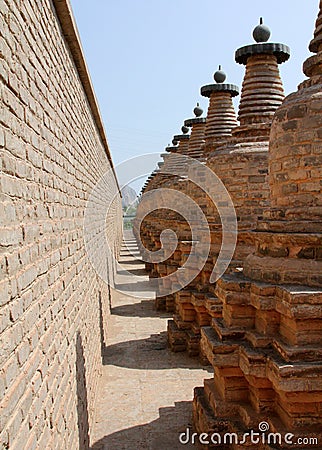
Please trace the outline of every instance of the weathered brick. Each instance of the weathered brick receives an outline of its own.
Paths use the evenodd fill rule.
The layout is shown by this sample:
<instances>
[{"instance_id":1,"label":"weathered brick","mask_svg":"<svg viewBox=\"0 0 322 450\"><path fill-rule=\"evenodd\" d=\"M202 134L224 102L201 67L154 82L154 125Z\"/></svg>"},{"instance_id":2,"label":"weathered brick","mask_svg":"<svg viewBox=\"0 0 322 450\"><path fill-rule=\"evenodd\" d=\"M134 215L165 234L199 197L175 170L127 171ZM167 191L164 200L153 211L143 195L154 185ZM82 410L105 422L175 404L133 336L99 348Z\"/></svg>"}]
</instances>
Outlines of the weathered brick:
<instances>
[{"instance_id":1,"label":"weathered brick","mask_svg":"<svg viewBox=\"0 0 322 450\"><path fill-rule=\"evenodd\" d=\"M5 246L12 246L21 243L23 238L22 231L21 227L12 227L8 228L1 228L0 239L0 245Z\"/></svg>"},{"instance_id":2,"label":"weathered brick","mask_svg":"<svg viewBox=\"0 0 322 450\"><path fill-rule=\"evenodd\" d=\"M88 269L84 247L83 230L84 210L88 196L99 177L110 167L86 94L57 19L53 4L27 0L23 2L14 0L8 6L6 2L1 3L0 23L4 38L1 42L2 55L1 76L4 83L1 89L4 106L1 122L6 126L0 130L0 146L3 150L1 185L1 192L6 199L0 210L2 228L0 240L6 251L1 264L0 305L1 360L0 376L1 445L21 449L25 444L29 448L76 448L77 442L74 438L70 447L66 446L65 407L67 403L73 419L67 423L72 436L77 436L77 410L75 360L76 330L83 335L82 345L88 374L92 381L88 385L88 408L92 412L100 361L98 302L97 289L102 290L104 303L107 299L107 292ZM111 213L110 239L116 249L120 246L120 230L121 210L119 196ZM45 416L42 405L47 401L55 405L56 419L49 427L48 419L52 405ZM49 76L50 67L55 69L53 76ZM41 349L46 347L49 353L43 354Z\"/></svg>"}]
</instances>

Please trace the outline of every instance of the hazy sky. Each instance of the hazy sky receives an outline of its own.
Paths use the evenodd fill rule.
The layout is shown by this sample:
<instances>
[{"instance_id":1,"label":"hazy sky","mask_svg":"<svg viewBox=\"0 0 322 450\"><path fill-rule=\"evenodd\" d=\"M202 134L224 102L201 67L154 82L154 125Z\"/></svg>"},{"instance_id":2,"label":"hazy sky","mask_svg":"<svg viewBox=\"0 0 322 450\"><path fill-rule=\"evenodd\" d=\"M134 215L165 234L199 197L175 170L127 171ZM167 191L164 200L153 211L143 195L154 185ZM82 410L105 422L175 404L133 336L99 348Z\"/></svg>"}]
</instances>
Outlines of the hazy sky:
<instances>
[{"instance_id":1,"label":"hazy sky","mask_svg":"<svg viewBox=\"0 0 322 450\"><path fill-rule=\"evenodd\" d=\"M113 159L115 165L133 156L156 151L162 153L174 134L179 134L184 119L192 117L192 110L198 100L206 113L208 100L200 96L200 86L213 82L213 74L220 63L227 74L227 81L241 86L245 67L234 62L234 53L237 48L253 42L252 31L262 16L272 32L270 41L285 43L291 47L291 59L280 66L286 94L296 90L298 83L305 78L302 72L302 64L309 54L308 43L312 38L318 10L319 0L151 0L71 0L72 5L89 69L102 114Z\"/></svg>"}]
</instances>

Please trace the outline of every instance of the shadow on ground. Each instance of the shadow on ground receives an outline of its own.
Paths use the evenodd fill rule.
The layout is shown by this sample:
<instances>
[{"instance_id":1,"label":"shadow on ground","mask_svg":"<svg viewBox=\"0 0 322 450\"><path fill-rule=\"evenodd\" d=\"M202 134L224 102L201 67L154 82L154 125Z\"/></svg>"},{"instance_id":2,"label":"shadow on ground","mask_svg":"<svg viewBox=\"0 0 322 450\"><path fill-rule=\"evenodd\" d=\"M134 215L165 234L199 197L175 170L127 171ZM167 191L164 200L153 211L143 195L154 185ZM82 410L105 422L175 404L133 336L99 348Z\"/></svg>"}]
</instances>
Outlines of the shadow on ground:
<instances>
[{"instance_id":1,"label":"shadow on ground","mask_svg":"<svg viewBox=\"0 0 322 450\"><path fill-rule=\"evenodd\" d=\"M103 350L103 364L107 365L111 364L116 366L134 369L145 370L158 370L176 368L185 368L189 370L197 369L200 370L201 364L198 358L189 357L186 353L172 353L168 347L167 340L167 332L165 331L157 334L153 334L149 337L145 339L131 340L107 346ZM204 369L211 373L213 372L211 366L205 366Z\"/></svg>"},{"instance_id":2,"label":"shadow on ground","mask_svg":"<svg viewBox=\"0 0 322 450\"><path fill-rule=\"evenodd\" d=\"M185 433L188 427L191 433L192 402L184 401L175 403L175 406L159 408L159 418L151 422L126 429L121 430L106 436L92 445L91 450L168 450L191 449L196 448L190 444L184 445L179 442L179 437L180 433Z\"/></svg>"},{"instance_id":3,"label":"shadow on ground","mask_svg":"<svg viewBox=\"0 0 322 450\"><path fill-rule=\"evenodd\" d=\"M124 250L121 250L120 252L120 256L121 258L125 256L131 255L135 257L141 255L139 251L138 251L135 247Z\"/></svg>"},{"instance_id":4,"label":"shadow on ground","mask_svg":"<svg viewBox=\"0 0 322 450\"><path fill-rule=\"evenodd\" d=\"M121 291L122 293L131 295L132 294L135 298L142 297L142 296L148 298L155 298L155 294L156 293L151 290L151 284L149 280L135 281L131 280L130 282L126 283L119 283L115 282L115 289Z\"/></svg>"},{"instance_id":5,"label":"shadow on ground","mask_svg":"<svg viewBox=\"0 0 322 450\"><path fill-rule=\"evenodd\" d=\"M120 270L116 273L119 275L128 275L128 273L132 274L133 275L139 276L143 276L147 277L147 273L145 269L146 268L139 268L131 269L133 268L129 268L124 270Z\"/></svg>"},{"instance_id":6,"label":"shadow on ground","mask_svg":"<svg viewBox=\"0 0 322 450\"><path fill-rule=\"evenodd\" d=\"M141 261L138 257L138 259L131 259L123 260L123 259L118 261L120 265L126 264L127 265L142 265L142 259ZM147 275L146 273L145 275ZM128 257L128 254L127 255Z\"/></svg>"},{"instance_id":7,"label":"shadow on ground","mask_svg":"<svg viewBox=\"0 0 322 450\"><path fill-rule=\"evenodd\" d=\"M127 317L153 317L172 318L172 313L163 312L163 311L160 312L155 310L153 300L144 300L139 303L128 304L114 307L111 308L111 314L115 315Z\"/></svg>"}]
</instances>

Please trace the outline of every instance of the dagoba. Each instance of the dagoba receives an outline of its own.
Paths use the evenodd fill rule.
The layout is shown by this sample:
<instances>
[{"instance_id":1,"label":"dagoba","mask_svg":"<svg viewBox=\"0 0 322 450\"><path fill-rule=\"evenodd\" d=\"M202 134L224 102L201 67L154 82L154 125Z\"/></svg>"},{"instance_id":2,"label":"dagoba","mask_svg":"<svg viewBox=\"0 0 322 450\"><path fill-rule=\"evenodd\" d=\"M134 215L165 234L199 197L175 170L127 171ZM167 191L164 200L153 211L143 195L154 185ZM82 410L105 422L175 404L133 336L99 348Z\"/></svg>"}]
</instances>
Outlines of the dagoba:
<instances>
[{"instance_id":1,"label":"dagoba","mask_svg":"<svg viewBox=\"0 0 322 450\"><path fill-rule=\"evenodd\" d=\"M193 111L196 117L184 120L184 125L191 128L190 141L189 139L188 155L189 157L198 159L203 158L203 146L205 142L204 138L206 122L206 118L202 117L203 111L200 107L198 102Z\"/></svg>"},{"instance_id":2,"label":"dagoba","mask_svg":"<svg viewBox=\"0 0 322 450\"><path fill-rule=\"evenodd\" d=\"M263 19L260 17L260 24L256 26L253 32L253 37L256 43L244 46L238 49L235 54L235 59L237 63L246 65L246 69L242 87L242 93L239 108L238 119L241 125L234 131L234 135L239 137L245 137L248 141L250 136L258 137L269 136L271 124L275 112L284 99L284 94L283 85L279 73L278 65L288 60L290 55L290 49L286 44L267 42L271 34L269 28L263 24Z\"/></svg>"},{"instance_id":3,"label":"dagoba","mask_svg":"<svg viewBox=\"0 0 322 450\"><path fill-rule=\"evenodd\" d=\"M195 117L184 121L184 125L181 130L183 135L174 135L173 143L179 142L179 146L175 148L177 153L196 159L201 159L203 155L202 150L204 142L204 133L206 122L206 118L202 117L203 111L198 102L196 106L193 110ZM167 226L176 231L178 238L178 245L176 250L168 260L154 268L160 271L160 277L167 275L174 272L184 264L186 253L191 251L192 246L189 225L186 221L172 215L171 221L164 222L164 213L162 219L162 227ZM168 182L164 186L174 188L183 192L193 198L191 191L195 192L196 188L189 183L190 158L180 163L182 167L175 166L176 158L171 155L169 159L171 165L171 169L175 168L183 176L179 181L177 178L178 183L173 183L174 176L168 174L169 167L166 163L163 170L168 178ZM156 298L155 304L157 310L165 310L169 312L173 312L175 298L174 294L168 294L162 295L163 290L161 286L160 293ZM182 142L186 144L185 135L191 127L191 133L189 136L188 147L182 148ZM168 292L169 280L164 280L164 292ZM167 156L164 161L167 162Z\"/></svg>"},{"instance_id":4,"label":"dagoba","mask_svg":"<svg viewBox=\"0 0 322 450\"><path fill-rule=\"evenodd\" d=\"M224 141L232 136L232 130L238 125L232 99L239 94L239 87L233 84L224 83L226 75L219 64L219 68L214 75L215 84L206 85L201 87L201 95L209 98L209 104L207 114L207 119L205 131L205 135L204 156L208 155L209 152L213 150L214 145Z\"/></svg>"},{"instance_id":5,"label":"dagoba","mask_svg":"<svg viewBox=\"0 0 322 450\"><path fill-rule=\"evenodd\" d=\"M189 128L184 125L181 128L182 134L174 135L173 140L179 143L177 150L178 153L183 154L187 154L189 143L190 135L188 134L189 130Z\"/></svg>"},{"instance_id":6,"label":"dagoba","mask_svg":"<svg viewBox=\"0 0 322 450\"><path fill-rule=\"evenodd\" d=\"M207 164L224 183L234 203L237 215L238 225L238 243L231 267L240 266L247 255L252 252L254 244L249 234L256 224L258 217L262 217L269 204L268 169L268 155L269 133L275 111L281 104L284 98L283 84L279 72L278 64L288 60L290 53L289 47L283 44L266 42L270 36L270 30L261 21L255 28L252 34L257 43L240 47L235 54L235 61L246 66L238 114L239 125L232 129L232 137L222 145L217 146L208 157ZM209 205L214 220L219 215L213 205Z\"/></svg>"},{"instance_id":7,"label":"dagoba","mask_svg":"<svg viewBox=\"0 0 322 450\"><path fill-rule=\"evenodd\" d=\"M268 170L268 146L269 132L274 113L284 98L283 87L277 65L289 59L290 51L286 45L267 42L271 31L261 23L254 30L253 35L257 43L237 49L235 56L236 62L247 65L243 83L238 117L240 124L238 125L233 113L231 96L236 94L236 87L228 84L222 84L227 77L220 67L214 76L217 84L203 87L200 92L210 97L205 136L205 149L208 154L207 166L212 169L224 184L230 195L236 209L238 224L238 241L228 272L238 271L242 270L244 260L254 249L255 243L251 231L255 227L258 217L262 216L269 205ZM219 319L221 315L221 303L216 295L215 286L209 286L209 278L221 248L222 235L221 222L216 206L211 202L205 202L206 197L201 195L199 202L207 213L207 218L211 228L212 243L210 257L201 274L201 280L188 295L187 289L176 293L178 307L174 320L170 325L176 337L174 347L180 336L177 328L182 329L181 342L185 339L188 353L195 355L199 353L200 330L202 326L210 325L212 319ZM204 341L201 350L203 358L209 355Z\"/></svg>"},{"instance_id":8,"label":"dagoba","mask_svg":"<svg viewBox=\"0 0 322 450\"><path fill-rule=\"evenodd\" d=\"M199 354L200 327L209 324L210 318L205 306L205 292L208 291L209 278L213 265L214 252L211 248L207 263L190 284L174 294L175 303L174 307L175 313L173 319L168 321L168 340L172 351L180 351L187 350L190 356ZM202 151L202 159L206 159L209 152L232 136L232 129L237 126L237 121L232 100L240 92L236 85L224 83L226 76L220 65L214 76L215 84L208 85L201 87L201 96L210 97L205 127L204 144L198 152ZM204 211L211 228L213 219L208 209L207 197L202 189L191 182L188 186L188 194ZM205 172L202 165L191 165L188 170L188 179L200 179L200 186L204 185ZM212 305L213 312L217 301L210 293L207 298ZM196 260L204 255L195 254Z\"/></svg>"},{"instance_id":9,"label":"dagoba","mask_svg":"<svg viewBox=\"0 0 322 450\"><path fill-rule=\"evenodd\" d=\"M157 188L162 196L162 189L172 189L185 192L186 188L185 184L187 171L187 164L180 159L177 155L187 155L190 141L189 128L184 125L181 128L182 133L174 136L172 142L173 145L165 148L167 153L161 154L165 162L160 165L158 170L154 172L154 176L148 178L148 182L144 189L143 193ZM180 234L183 239L190 236L188 224L175 212L163 207L159 210L155 210L145 217L141 225L141 229L138 230L137 219L135 225L135 233L139 242L141 239L141 251L144 247L151 251L159 250L161 247L160 235L163 230L169 228L174 230L177 234L179 238L179 248L180 246ZM180 264L180 255L178 258L179 249L177 249L173 256L163 263L154 263L146 262L145 265L150 277L156 277L160 278L174 272ZM171 296L156 297L156 305L157 309L166 309L171 310L173 301ZM157 206L157 199L156 201L151 207ZM138 210L138 216L140 213L140 204Z\"/></svg>"},{"instance_id":10,"label":"dagoba","mask_svg":"<svg viewBox=\"0 0 322 450\"><path fill-rule=\"evenodd\" d=\"M288 96L275 112L270 134L269 159L270 208L265 211L254 233L255 253L246 257L243 273L225 275L217 282L216 293L223 306L222 319L213 319L211 326L203 328L201 344L214 368L214 378L204 381L204 388L195 388L194 407L194 423L198 432L240 432L251 429L257 431L259 422L266 422L266 433L281 433L281 441L271 446L266 439L260 448L289 448L284 438L287 433L292 433L292 448L303 450L303 437L306 437L305 449L320 448L322 441L322 350L322 199L321 194L322 134L322 0L320 6L314 37L308 48L315 54L304 62L303 71L309 78L299 85L297 92ZM258 130L256 122L252 122L255 136ZM248 448L259 448L254 444ZM226 448L239 448L232 445Z\"/></svg>"},{"instance_id":11,"label":"dagoba","mask_svg":"<svg viewBox=\"0 0 322 450\"><path fill-rule=\"evenodd\" d=\"M178 169L174 155L176 153L199 159L205 159L206 154L204 143L207 143L207 149L212 148L210 144L214 142L220 142L226 137L231 135L231 129L237 125L236 117L232 101L232 97L239 94L238 86L223 83L222 74L221 70L218 70L215 75L216 84L208 85L201 88L202 95L210 98L207 117L210 117L210 125L207 125L207 118L200 117L203 111L198 105L194 110L195 118L186 120L181 130L183 134L175 135L173 139L173 146L165 149L170 152L171 158L164 156L165 164L158 174L148 181L144 188L143 192L156 188L167 187L177 189L186 192L191 195L196 194L196 189L189 185L188 180L167 174L170 165L170 169L174 167ZM143 228L148 228L148 236L159 235L159 231L153 233L151 221L158 216L162 222L158 221L158 230L162 229L164 220L170 225L170 216L164 214L164 210L161 215L156 213L149 217L149 226L147 223L141 227L141 234L147 234ZM186 226L180 230L175 224L180 222L177 217L172 224L179 232L179 240L185 240L184 248L186 245L186 241L189 240L189 233ZM189 169L188 164L181 168L181 174L183 177L188 174ZM155 248L154 244L149 244L145 241L149 248ZM189 128L187 127L191 127L191 135L187 135ZM158 306L161 308L164 302L160 302ZM147 263L147 269L152 267ZM205 130L208 136L205 139ZM170 309L174 308L171 304ZM136 230L137 234L140 230ZM180 238L180 231L182 235Z\"/></svg>"}]
</instances>

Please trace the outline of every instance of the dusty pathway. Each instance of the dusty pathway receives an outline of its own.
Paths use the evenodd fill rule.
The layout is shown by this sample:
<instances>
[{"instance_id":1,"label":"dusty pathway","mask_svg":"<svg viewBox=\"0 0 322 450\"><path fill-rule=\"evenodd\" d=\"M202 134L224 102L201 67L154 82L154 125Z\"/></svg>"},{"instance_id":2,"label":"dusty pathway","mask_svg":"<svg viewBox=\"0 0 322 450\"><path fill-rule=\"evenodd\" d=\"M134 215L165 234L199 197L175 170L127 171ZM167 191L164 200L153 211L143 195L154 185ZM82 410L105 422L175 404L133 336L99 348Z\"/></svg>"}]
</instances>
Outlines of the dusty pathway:
<instances>
[{"instance_id":1,"label":"dusty pathway","mask_svg":"<svg viewBox=\"0 0 322 450\"><path fill-rule=\"evenodd\" d=\"M92 437L93 449L116 450L126 449L131 450L149 449L158 450L191 449L195 446L179 444L179 434L191 426L191 402L194 387L202 384L204 378L210 378L212 375L209 369L202 368L198 360L189 358L181 353L173 354L167 349L166 336L167 314L155 312L153 305L154 300L138 299L117 293L112 300L112 315L109 322L109 340L104 353L104 366L97 399L95 424ZM138 254L134 238L127 235L121 258L123 266L142 277L142 282L135 284L130 276L119 274L118 282L139 290L147 278L143 263L136 259Z\"/></svg>"}]
</instances>

